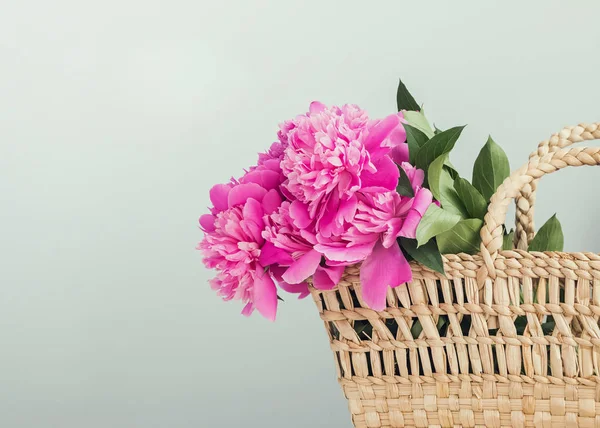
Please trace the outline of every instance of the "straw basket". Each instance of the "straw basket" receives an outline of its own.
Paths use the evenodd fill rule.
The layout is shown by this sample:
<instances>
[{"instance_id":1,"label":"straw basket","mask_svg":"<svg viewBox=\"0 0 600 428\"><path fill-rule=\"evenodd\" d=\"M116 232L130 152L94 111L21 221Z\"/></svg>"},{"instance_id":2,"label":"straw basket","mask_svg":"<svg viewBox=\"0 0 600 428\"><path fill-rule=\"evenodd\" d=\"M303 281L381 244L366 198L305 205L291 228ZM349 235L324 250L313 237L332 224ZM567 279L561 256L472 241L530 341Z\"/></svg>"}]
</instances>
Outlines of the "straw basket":
<instances>
[{"instance_id":1,"label":"straw basket","mask_svg":"<svg viewBox=\"0 0 600 428\"><path fill-rule=\"evenodd\" d=\"M412 264L414 280L407 285L388 290L386 310L379 312L369 309L362 300L358 266L348 267L341 283L331 291L310 289L328 333L338 372L338 378L347 399L354 427L453 427L457 426L516 427L530 426L549 427L600 427L600 255L590 253L527 252L522 250L533 236L533 205L537 180L567 166L600 165L600 148L563 148L575 142L600 138L600 123L566 128L540 145L527 164L508 177L492 198L481 234L482 242L480 255L457 254L444 256L445 277L418 264ZM501 252L503 227L509 203L515 198L517 202L517 250ZM440 320L446 325L439 330ZM417 319L420 326L415 335Z\"/></svg>"}]
</instances>

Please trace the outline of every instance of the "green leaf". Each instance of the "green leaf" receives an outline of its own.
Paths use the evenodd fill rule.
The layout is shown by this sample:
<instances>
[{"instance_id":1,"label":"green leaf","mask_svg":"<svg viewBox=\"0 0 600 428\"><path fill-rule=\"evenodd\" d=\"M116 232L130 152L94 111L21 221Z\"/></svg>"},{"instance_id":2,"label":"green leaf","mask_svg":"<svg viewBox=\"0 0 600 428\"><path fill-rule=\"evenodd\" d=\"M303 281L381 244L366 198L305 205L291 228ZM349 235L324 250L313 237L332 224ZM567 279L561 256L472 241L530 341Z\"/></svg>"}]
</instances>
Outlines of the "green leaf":
<instances>
[{"instance_id":1,"label":"green leaf","mask_svg":"<svg viewBox=\"0 0 600 428\"><path fill-rule=\"evenodd\" d=\"M429 138L431 138L435 135L430 125L425 116L422 112L416 111L404 111L404 118L407 123L418 129L425 134Z\"/></svg>"},{"instance_id":2,"label":"green leaf","mask_svg":"<svg viewBox=\"0 0 600 428\"><path fill-rule=\"evenodd\" d=\"M442 132L444 131L436 127L434 123L434 134L438 134Z\"/></svg>"},{"instance_id":3,"label":"green leaf","mask_svg":"<svg viewBox=\"0 0 600 428\"><path fill-rule=\"evenodd\" d=\"M510 168L508 159L502 148L492 140L491 135L488 140L480 152L474 164L473 173L473 178L472 182L474 187L478 189L483 196L488 201L502 182L510 175Z\"/></svg>"},{"instance_id":4,"label":"green leaf","mask_svg":"<svg viewBox=\"0 0 600 428\"><path fill-rule=\"evenodd\" d=\"M528 323L527 318L526 316L517 316L514 322L515 327L516 331L519 336L523 334L526 327Z\"/></svg>"},{"instance_id":5,"label":"green leaf","mask_svg":"<svg viewBox=\"0 0 600 428\"><path fill-rule=\"evenodd\" d=\"M514 247L514 230L512 229L507 234L505 230L503 237L503 243L502 250L512 250Z\"/></svg>"},{"instance_id":6,"label":"green leaf","mask_svg":"<svg viewBox=\"0 0 600 428\"><path fill-rule=\"evenodd\" d=\"M446 163L445 161L445 169L448 171L452 178L454 180L459 177L459 175L455 168L449 160L449 158Z\"/></svg>"},{"instance_id":7,"label":"green leaf","mask_svg":"<svg viewBox=\"0 0 600 428\"><path fill-rule=\"evenodd\" d=\"M413 339L418 339L423 329L421 324L419 320L417 319L416 319L411 327L411 332Z\"/></svg>"},{"instance_id":8,"label":"green leaf","mask_svg":"<svg viewBox=\"0 0 600 428\"><path fill-rule=\"evenodd\" d=\"M400 166L398 166L399 174L400 172L398 183L396 189L397 193L401 195L401 196L414 197L414 191L411 182L404 169Z\"/></svg>"},{"instance_id":9,"label":"green leaf","mask_svg":"<svg viewBox=\"0 0 600 428\"><path fill-rule=\"evenodd\" d=\"M476 188L464 178L458 177L454 182L454 188L465 207L469 217L483 219L487 211L487 202Z\"/></svg>"},{"instance_id":10,"label":"green leaf","mask_svg":"<svg viewBox=\"0 0 600 428\"><path fill-rule=\"evenodd\" d=\"M397 91L397 101L398 111L404 110L413 111L419 111L420 107L408 90L400 78L399 85Z\"/></svg>"},{"instance_id":11,"label":"green leaf","mask_svg":"<svg viewBox=\"0 0 600 428\"><path fill-rule=\"evenodd\" d=\"M563 251L564 239L562 228L560 223L555 214L541 227L529 245L528 251Z\"/></svg>"},{"instance_id":12,"label":"green leaf","mask_svg":"<svg viewBox=\"0 0 600 428\"><path fill-rule=\"evenodd\" d=\"M411 164L414 164L414 160L417 154L420 149L430 138L420 130L408 124L404 124L403 126L406 132L408 148L409 148L409 159Z\"/></svg>"},{"instance_id":13,"label":"green leaf","mask_svg":"<svg viewBox=\"0 0 600 428\"><path fill-rule=\"evenodd\" d=\"M444 165L448 159L448 154L446 153L438 157L430 164L427 176L429 187L433 195L436 199L441 201L441 195L444 189L445 190L444 186L448 184L445 180L449 178L450 186L452 186L453 179L451 177L449 173L447 175L443 174L444 170Z\"/></svg>"},{"instance_id":14,"label":"green leaf","mask_svg":"<svg viewBox=\"0 0 600 428\"><path fill-rule=\"evenodd\" d=\"M454 226L461 220L460 216L443 209L434 204L431 204L421 220L417 228L416 235L418 246L424 245L432 238L450 229Z\"/></svg>"},{"instance_id":15,"label":"green leaf","mask_svg":"<svg viewBox=\"0 0 600 428\"><path fill-rule=\"evenodd\" d=\"M483 221L479 219L466 219L460 221L453 227L449 230L441 234L436 237L440 251L444 254L456 254L461 253L474 254L480 251L480 230L483 225Z\"/></svg>"},{"instance_id":16,"label":"green leaf","mask_svg":"<svg viewBox=\"0 0 600 428\"><path fill-rule=\"evenodd\" d=\"M354 325L354 329L358 336L360 337L361 333L362 335L363 333L364 337L370 338L372 335L372 326L369 322L365 322L362 320L357 320Z\"/></svg>"},{"instance_id":17,"label":"green leaf","mask_svg":"<svg viewBox=\"0 0 600 428\"><path fill-rule=\"evenodd\" d=\"M415 162L415 166L426 171L431 163L438 157L451 151L465 126L460 126L449 129L431 137L420 149L416 156Z\"/></svg>"},{"instance_id":18,"label":"green leaf","mask_svg":"<svg viewBox=\"0 0 600 428\"><path fill-rule=\"evenodd\" d=\"M399 241L401 247L416 261L433 270L445 275L441 254L438 248L435 240L431 240L425 244L419 247L415 239L404 238L400 238Z\"/></svg>"},{"instance_id":19,"label":"green leaf","mask_svg":"<svg viewBox=\"0 0 600 428\"><path fill-rule=\"evenodd\" d=\"M468 219L469 215L467 210L454 187L454 180L452 176L451 169L447 167L448 159L448 153L445 153L434 160L430 165L427 174L427 182L430 189L436 200L441 201L442 208L460 216Z\"/></svg>"},{"instance_id":20,"label":"green leaf","mask_svg":"<svg viewBox=\"0 0 600 428\"><path fill-rule=\"evenodd\" d=\"M544 335L551 335L555 329L556 325L554 318L550 319L551 317L550 315L547 322L541 324L542 329Z\"/></svg>"}]
</instances>

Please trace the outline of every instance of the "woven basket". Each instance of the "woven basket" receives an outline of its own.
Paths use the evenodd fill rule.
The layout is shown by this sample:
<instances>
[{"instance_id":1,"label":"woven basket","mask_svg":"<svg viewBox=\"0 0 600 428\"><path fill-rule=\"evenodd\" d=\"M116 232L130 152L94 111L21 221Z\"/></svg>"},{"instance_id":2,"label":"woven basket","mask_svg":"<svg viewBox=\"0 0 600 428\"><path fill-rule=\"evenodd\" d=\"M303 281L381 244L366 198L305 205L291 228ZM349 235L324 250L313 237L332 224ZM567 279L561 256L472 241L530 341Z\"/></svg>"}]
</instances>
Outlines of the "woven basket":
<instances>
[{"instance_id":1,"label":"woven basket","mask_svg":"<svg viewBox=\"0 0 600 428\"><path fill-rule=\"evenodd\" d=\"M527 252L522 250L533 236L533 205L537 179L564 167L600 164L600 148L564 148L572 143L600 138L600 123L566 128L540 145L527 164L512 174L498 189L492 198L482 231L481 254L473 256L462 254L444 256L445 277L413 262L413 282L387 291L387 309L379 312L369 309L362 300L358 266L348 267L341 283L331 291L310 289L328 333L341 386L346 397L355 427L477 427L520 427L537 425L541 427L600 427L600 255L589 253ZM510 201L517 198L517 251L502 251L502 228ZM414 338L411 330L418 319L421 330ZM441 318L449 323L441 333L437 326ZM369 327L369 335L360 332L358 324Z\"/></svg>"}]
</instances>

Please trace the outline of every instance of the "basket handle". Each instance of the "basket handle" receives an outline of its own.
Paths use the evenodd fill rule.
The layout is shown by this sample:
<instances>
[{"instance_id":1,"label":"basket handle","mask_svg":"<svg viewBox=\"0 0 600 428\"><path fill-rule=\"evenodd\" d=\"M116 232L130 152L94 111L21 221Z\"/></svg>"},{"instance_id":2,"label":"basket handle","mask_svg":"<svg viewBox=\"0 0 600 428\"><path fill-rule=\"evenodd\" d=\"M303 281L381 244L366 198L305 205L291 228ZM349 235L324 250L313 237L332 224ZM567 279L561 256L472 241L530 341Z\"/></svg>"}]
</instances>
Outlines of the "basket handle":
<instances>
[{"instance_id":1,"label":"basket handle","mask_svg":"<svg viewBox=\"0 0 600 428\"><path fill-rule=\"evenodd\" d=\"M529 244L535 235L534 222L534 206L538 179L525 184L516 200L516 214L515 245L517 249L523 250L527 250ZM554 134L549 139L539 143L537 150L531 153L529 159L536 157L540 158L550 153L552 153L578 142L589 140L600 139L600 123L595 123L591 124L580 124L577 126L569 126Z\"/></svg>"},{"instance_id":2,"label":"basket handle","mask_svg":"<svg viewBox=\"0 0 600 428\"><path fill-rule=\"evenodd\" d=\"M513 198L517 197L525 186L547 174L551 173L569 166L577 167L586 165L593 166L600 165L600 147L578 147L567 150L559 150L548 154L542 157L534 157L525 165L511 174L498 188L492 197L486 214L484 218L484 224L481 230L481 253L484 263L477 273L477 280L481 287L487 278L495 279L497 275L494 263L503 244L503 228L509 204Z\"/></svg>"}]
</instances>

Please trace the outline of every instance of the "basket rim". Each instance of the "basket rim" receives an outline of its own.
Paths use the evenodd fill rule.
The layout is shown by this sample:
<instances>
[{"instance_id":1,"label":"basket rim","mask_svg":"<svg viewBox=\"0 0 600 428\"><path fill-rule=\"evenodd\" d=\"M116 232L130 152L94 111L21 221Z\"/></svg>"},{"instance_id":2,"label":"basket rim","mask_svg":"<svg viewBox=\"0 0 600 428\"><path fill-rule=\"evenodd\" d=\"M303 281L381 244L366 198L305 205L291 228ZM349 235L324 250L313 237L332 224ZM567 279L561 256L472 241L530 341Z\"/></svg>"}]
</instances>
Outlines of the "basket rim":
<instances>
[{"instance_id":1,"label":"basket rim","mask_svg":"<svg viewBox=\"0 0 600 428\"><path fill-rule=\"evenodd\" d=\"M531 252L517 249L500 251L494 263L497 272L500 277L518 277L541 278L552 275L564 278L600 279L600 253L588 252L567 252L561 251ZM474 254L459 253L442 255L443 264L446 276L416 261L411 261L410 264L414 279L442 279L465 278L469 277L476 278L479 270L485 263L480 253ZM356 281L360 271L361 263L347 266L340 282L341 285ZM310 278L309 285L313 286Z\"/></svg>"}]
</instances>

